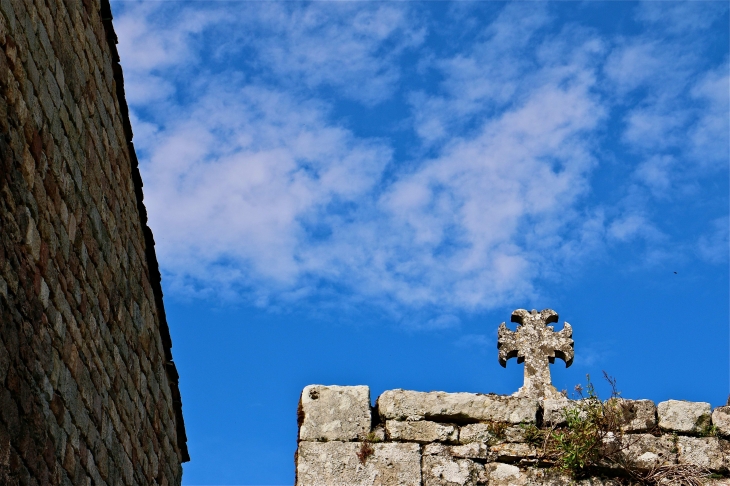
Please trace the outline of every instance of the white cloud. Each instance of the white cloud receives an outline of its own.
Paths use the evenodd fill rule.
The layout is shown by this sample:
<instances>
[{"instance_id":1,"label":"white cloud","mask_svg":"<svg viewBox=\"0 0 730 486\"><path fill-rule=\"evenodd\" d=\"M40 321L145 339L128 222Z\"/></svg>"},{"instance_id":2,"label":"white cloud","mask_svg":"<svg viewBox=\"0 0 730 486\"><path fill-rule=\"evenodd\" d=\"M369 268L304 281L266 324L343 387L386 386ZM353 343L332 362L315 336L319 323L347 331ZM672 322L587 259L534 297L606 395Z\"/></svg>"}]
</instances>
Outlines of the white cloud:
<instances>
[{"instance_id":1,"label":"white cloud","mask_svg":"<svg viewBox=\"0 0 730 486\"><path fill-rule=\"evenodd\" d=\"M621 42L618 48L614 49L606 60L605 72L609 80L615 82L619 93L624 94L652 80L666 68L667 62L661 42L651 40L632 40L632 42Z\"/></svg>"},{"instance_id":2,"label":"white cloud","mask_svg":"<svg viewBox=\"0 0 730 486\"><path fill-rule=\"evenodd\" d=\"M355 139L347 130L328 125L319 106L297 102L283 94L260 87L224 88L216 83L186 116L157 135L144 167L146 202L151 215L151 224L159 236L157 248L166 269L179 269L179 275L206 281L214 285L250 284L252 280L262 280L274 285L294 285L309 264L299 256L299 245L307 239L306 218L327 210L329 205L345 204L363 196L376 184L390 156L390 150L378 144Z\"/></svg>"},{"instance_id":3,"label":"white cloud","mask_svg":"<svg viewBox=\"0 0 730 486\"><path fill-rule=\"evenodd\" d=\"M674 157L667 155L658 155L651 157L639 164L635 173L637 179L647 186L655 197L666 197L672 186L672 179L674 175L676 160Z\"/></svg>"},{"instance_id":4,"label":"white cloud","mask_svg":"<svg viewBox=\"0 0 730 486\"><path fill-rule=\"evenodd\" d=\"M222 61L240 52L245 52L251 65L269 72L262 76L271 83L282 85L293 91L323 87L337 89L340 94L368 104L381 102L392 95L400 75L398 57L404 52L422 43L425 33L414 10L407 4L357 3L343 2L302 4L298 3L277 2L195 5L179 8L163 4L142 1L118 4L123 10L114 23L120 40L119 48L128 80L126 86L128 102L139 105L165 99L175 94L175 83L188 84L209 73L200 70L201 61ZM237 67L228 65L223 68L234 72Z\"/></svg>"},{"instance_id":5,"label":"white cloud","mask_svg":"<svg viewBox=\"0 0 730 486\"><path fill-rule=\"evenodd\" d=\"M454 141L439 157L423 162L415 172L403 174L387 186L380 185L381 172L391 156L388 147L356 138L349 131L329 125L320 105L297 102L284 94L261 88L225 89L215 86L185 118L157 136L145 170L147 202L158 239L157 248L165 267L179 279L191 278L213 286L248 285L288 291L316 284L320 279L341 281L361 295L419 306L428 305L475 308L499 305L503 299L532 293L531 280L541 272L540 251L557 248L562 241L542 237L541 231L553 232L569 222L570 209L587 188L587 175L594 163L584 137L600 120L601 111L582 83L537 88L520 106L485 124L476 137ZM308 226L312 221L323 229L325 236L317 237ZM341 215L337 204L352 203L352 210Z\"/></svg>"},{"instance_id":6,"label":"white cloud","mask_svg":"<svg viewBox=\"0 0 730 486\"><path fill-rule=\"evenodd\" d=\"M608 235L612 238L619 241L625 242L638 237L650 238L659 236L657 231L645 216L638 214L628 214L616 219L608 226Z\"/></svg>"},{"instance_id":7,"label":"white cloud","mask_svg":"<svg viewBox=\"0 0 730 486\"><path fill-rule=\"evenodd\" d=\"M430 53L419 74L432 70L442 76L441 84L410 93L413 127L421 142L405 165L394 164L394 140L364 138L332 116L336 96L371 107L404 89L398 56L426 39L419 19L407 5L374 3L242 4L215 6L201 16L197 5L170 12L161 7L132 6L118 23L137 143L143 158L145 195L161 263L173 290L236 295L267 305L278 299L296 300L321 291L355 303L406 308L439 308L444 314L415 327L441 328L458 326L458 311L488 308L538 296L537 279L568 273L586 258L594 258L606 246L642 241L657 255L668 240L646 208L647 198L636 197L648 187L654 196L669 200L693 171L687 153L719 161L727 134L727 74L720 68L697 75L696 56L672 57L655 38L607 39L572 24L554 33L546 5L511 4L482 31L478 41L446 56ZM624 120L623 141L640 161L626 170L617 209L587 202L607 148L600 145L610 118ZM222 44L214 48L196 40L205 29L215 30ZM700 254L713 254L718 239L709 237L697 244ZM205 71L206 56L215 56L218 70ZM327 100L318 99L315 88L327 88ZM247 70L225 61L229 58L252 66ZM626 114L615 109L623 104L632 106Z\"/></svg>"},{"instance_id":8,"label":"white cloud","mask_svg":"<svg viewBox=\"0 0 730 486\"><path fill-rule=\"evenodd\" d=\"M728 144L728 135L730 131L730 78L728 74L728 64L726 60L722 66L713 71L708 72L691 88L691 96L699 105L697 120L689 131L689 153L700 167L712 169L725 168L730 157L730 148Z\"/></svg>"},{"instance_id":9,"label":"white cloud","mask_svg":"<svg viewBox=\"0 0 730 486\"><path fill-rule=\"evenodd\" d=\"M457 128L471 117L490 109L502 109L509 104L519 100L521 95L520 88L527 86L535 79L532 55L524 56L532 51L531 47L536 35L550 20L546 6L541 4L525 4L513 3L504 8L495 20L484 27L481 36L484 40L472 46L466 51L444 59L432 59L429 64L440 72L444 78L441 84L442 95L427 95L422 92L412 93L410 100L414 109L415 129L419 136L427 143L437 142L451 136Z\"/></svg>"},{"instance_id":10,"label":"white cloud","mask_svg":"<svg viewBox=\"0 0 730 486\"><path fill-rule=\"evenodd\" d=\"M633 152L647 155L650 160L644 164L656 166L656 161L671 155L678 160L673 164L674 178L683 178L678 172L686 171L687 166L700 171L717 170L717 160L725 163L728 157L728 71L727 58L719 65L708 66L704 51L711 42L700 42L695 32L707 28L727 12L727 5L716 2L705 3L687 2L644 2L637 8L637 18L646 25L645 31L636 36L617 38L605 64L604 70L608 84L608 91L617 105L630 107L624 116L623 140Z\"/></svg>"},{"instance_id":11,"label":"white cloud","mask_svg":"<svg viewBox=\"0 0 730 486\"><path fill-rule=\"evenodd\" d=\"M698 239L697 246L698 252L701 258L710 263L718 264L727 263L730 251L730 244L729 235L730 221L727 216L713 220L709 231Z\"/></svg>"},{"instance_id":12,"label":"white cloud","mask_svg":"<svg viewBox=\"0 0 730 486\"><path fill-rule=\"evenodd\" d=\"M196 37L206 29L214 25L226 22L226 17L215 11L184 10L179 14L170 19L161 14L159 4L144 2L124 3L123 14L115 18L114 25L119 41L118 48L125 72L125 89L127 101L133 105L143 105L148 103L167 99L176 93L174 71L169 69L184 65L193 66L199 61L197 52L192 45Z\"/></svg>"},{"instance_id":13,"label":"white cloud","mask_svg":"<svg viewBox=\"0 0 730 486\"><path fill-rule=\"evenodd\" d=\"M263 3L245 10L244 31L234 38L243 45L253 46L257 62L268 67L276 77L276 83L286 83L291 89L301 84L308 88L328 87L337 89L341 94L368 104L374 104L390 97L400 76L398 56L406 50L423 43L424 33L414 12L408 4L333 2L303 4L302 3Z\"/></svg>"},{"instance_id":14,"label":"white cloud","mask_svg":"<svg viewBox=\"0 0 730 486\"><path fill-rule=\"evenodd\" d=\"M610 93L617 104L625 104L629 107L624 116L623 141L634 150L638 152L649 152L676 147L684 142L686 127L693 117L685 98L691 79L696 73L697 54L690 46L649 35L619 40L606 59L604 70Z\"/></svg>"},{"instance_id":15,"label":"white cloud","mask_svg":"<svg viewBox=\"0 0 730 486\"><path fill-rule=\"evenodd\" d=\"M651 1L642 1L637 10L637 18L662 29L671 34L681 34L690 31L701 31L708 28L715 22L720 20L721 16L727 12L728 6L726 2L669 1L663 2Z\"/></svg>"}]
</instances>

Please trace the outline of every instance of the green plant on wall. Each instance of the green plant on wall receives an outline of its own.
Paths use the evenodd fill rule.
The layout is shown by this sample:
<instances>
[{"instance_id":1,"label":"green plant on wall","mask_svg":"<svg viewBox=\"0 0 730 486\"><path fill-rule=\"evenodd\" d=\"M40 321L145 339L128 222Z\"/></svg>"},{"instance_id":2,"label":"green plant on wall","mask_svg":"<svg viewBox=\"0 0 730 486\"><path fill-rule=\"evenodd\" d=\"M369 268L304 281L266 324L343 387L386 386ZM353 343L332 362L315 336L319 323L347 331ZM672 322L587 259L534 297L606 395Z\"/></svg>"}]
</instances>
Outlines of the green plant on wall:
<instances>
[{"instance_id":1,"label":"green plant on wall","mask_svg":"<svg viewBox=\"0 0 730 486\"><path fill-rule=\"evenodd\" d=\"M606 403L600 400L588 375L586 387L577 386L576 391L580 397L575 406L564 409L565 426L552 430L547 434L544 444L545 454L554 460L556 467L569 472L576 478L586 475L587 471L606 462L619 462L623 435L621 426L624 422L624 410L619 399L620 395L615 386L615 380L604 373L606 378L612 387L612 396Z\"/></svg>"},{"instance_id":2,"label":"green plant on wall","mask_svg":"<svg viewBox=\"0 0 730 486\"><path fill-rule=\"evenodd\" d=\"M612 388L611 397L604 402L599 398L588 375L586 387L576 386L576 391L579 395L575 405L564 410L565 425L546 431L543 437L543 458L553 463L556 468L569 472L574 479L588 476L599 468L610 468L615 472L621 472L635 484L658 485L701 485L710 475L706 469L692 465L663 465L648 471L638 469L627 452L637 437L630 434L624 434L624 427L628 422L631 415L626 401L622 400L616 386L616 380L604 373L604 377ZM714 430L707 428L704 435L713 435ZM678 439L675 433L674 439L675 447Z\"/></svg>"},{"instance_id":3,"label":"green plant on wall","mask_svg":"<svg viewBox=\"0 0 730 486\"><path fill-rule=\"evenodd\" d=\"M598 463L603 453L603 447L598 420L583 417L583 413L586 409L593 413L596 407L589 406L566 410L565 417L567 426L563 429L552 432L551 438L556 454L558 467L571 472L576 476L581 476L585 469Z\"/></svg>"}]
</instances>

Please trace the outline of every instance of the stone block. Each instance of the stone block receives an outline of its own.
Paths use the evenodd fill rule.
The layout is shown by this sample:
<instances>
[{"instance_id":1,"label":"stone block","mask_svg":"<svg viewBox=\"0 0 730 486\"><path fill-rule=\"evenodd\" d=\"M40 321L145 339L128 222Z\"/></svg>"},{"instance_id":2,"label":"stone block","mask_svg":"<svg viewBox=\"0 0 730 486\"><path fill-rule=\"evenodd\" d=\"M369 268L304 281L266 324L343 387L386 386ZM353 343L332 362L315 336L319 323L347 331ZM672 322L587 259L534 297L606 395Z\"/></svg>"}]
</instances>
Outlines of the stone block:
<instances>
[{"instance_id":1,"label":"stone block","mask_svg":"<svg viewBox=\"0 0 730 486\"><path fill-rule=\"evenodd\" d=\"M644 471L648 471L655 467L675 464L677 459L676 446L671 436L666 435L658 437L648 434L630 434L624 436L620 445L624 458L632 463L638 469Z\"/></svg>"},{"instance_id":2,"label":"stone block","mask_svg":"<svg viewBox=\"0 0 730 486\"><path fill-rule=\"evenodd\" d=\"M522 424L515 426L511 426L504 429L504 440L507 442L517 443L528 442L531 440L531 431L535 431L537 430L534 426L530 425L523 425Z\"/></svg>"},{"instance_id":3,"label":"stone block","mask_svg":"<svg viewBox=\"0 0 730 486\"><path fill-rule=\"evenodd\" d=\"M359 486L421 486L421 446L417 444L399 443L381 443L371 444L355 442L300 442L296 464L297 486L329 486L336 485Z\"/></svg>"},{"instance_id":4,"label":"stone block","mask_svg":"<svg viewBox=\"0 0 730 486\"><path fill-rule=\"evenodd\" d=\"M526 459L536 459L538 454L537 448L533 445L522 443L502 443L490 447L490 450L492 457L501 462L514 462Z\"/></svg>"},{"instance_id":5,"label":"stone block","mask_svg":"<svg viewBox=\"0 0 730 486\"><path fill-rule=\"evenodd\" d=\"M484 460L491 458L491 450L485 443L477 442L473 442L468 444L455 446L450 446L449 452L453 457Z\"/></svg>"},{"instance_id":6,"label":"stone block","mask_svg":"<svg viewBox=\"0 0 730 486\"><path fill-rule=\"evenodd\" d=\"M425 455L423 459L423 467L422 471L423 479L423 486L475 486L485 484L487 480L485 473L484 465L469 459L458 458L447 455Z\"/></svg>"},{"instance_id":7,"label":"stone block","mask_svg":"<svg viewBox=\"0 0 730 486\"><path fill-rule=\"evenodd\" d=\"M455 426L428 421L400 421L390 420L386 422L385 428L388 436L391 440L425 443L434 442L457 442L459 431Z\"/></svg>"},{"instance_id":8,"label":"stone block","mask_svg":"<svg viewBox=\"0 0 730 486\"><path fill-rule=\"evenodd\" d=\"M481 442L492 445L504 442L511 442L515 443L524 442L529 442L528 437L529 431L528 426L523 424L507 426L507 424L499 423L493 423L487 424L481 423L465 425L461 427L459 433L459 443L466 444L473 442ZM532 425L533 430L535 425Z\"/></svg>"},{"instance_id":9,"label":"stone block","mask_svg":"<svg viewBox=\"0 0 730 486\"><path fill-rule=\"evenodd\" d=\"M683 433L697 433L702 431L710 425L711 421L711 407L709 403L705 402L694 402L675 400L668 400L658 404L657 409L659 427L663 429Z\"/></svg>"},{"instance_id":10,"label":"stone block","mask_svg":"<svg viewBox=\"0 0 730 486\"><path fill-rule=\"evenodd\" d=\"M459 434L459 442L465 444L475 442L482 442L491 444L499 441L493 425L481 423L469 424L461 427Z\"/></svg>"},{"instance_id":11,"label":"stone block","mask_svg":"<svg viewBox=\"0 0 730 486\"><path fill-rule=\"evenodd\" d=\"M365 386L333 386L311 385L304 388L299 403L299 418L300 422L299 439L305 441L354 440L369 433L371 426L371 417L369 387Z\"/></svg>"},{"instance_id":12,"label":"stone block","mask_svg":"<svg viewBox=\"0 0 730 486\"><path fill-rule=\"evenodd\" d=\"M424 446L423 455L447 455L453 457L471 459L477 459L484 460L490 458L490 451L487 445L481 442L473 442L468 444L451 446L437 443L428 444Z\"/></svg>"},{"instance_id":13,"label":"stone block","mask_svg":"<svg viewBox=\"0 0 730 486\"><path fill-rule=\"evenodd\" d=\"M678 459L678 464L693 464L708 469L713 472L726 472L730 466L730 445L727 441L714 437L692 437L680 436L677 441Z\"/></svg>"},{"instance_id":14,"label":"stone block","mask_svg":"<svg viewBox=\"0 0 730 486\"><path fill-rule=\"evenodd\" d=\"M490 463L485 466L485 472L489 486L517 486L527 484L527 476L524 471L514 465L499 463Z\"/></svg>"},{"instance_id":15,"label":"stone block","mask_svg":"<svg viewBox=\"0 0 730 486\"><path fill-rule=\"evenodd\" d=\"M626 400L622 399L617 403L620 403L625 422L621 429L627 432L642 432L652 430L657 424L657 416L656 407L653 401L644 399L636 400Z\"/></svg>"},{"instance_id":16,"label":"stone block","mask_svg":"<svg viewBox=\"0 0 730 486\"><path fill-rule=\"evenodd\" d=\"M538 401L534 399L465 393L419 392L396 389L384 392L378 399L378 408L381 419L386 420L429 420L458 423L481 422L492 421L496 422L521 423L535 423L538 407Z\"/></svg>"},{"instance_id":17,"label":"stone block","mask_svg":"<svg viewBox=\"0 0 730 486\"><path fill-rule=\"evenodd\" d=\"M566 423L566 409L576 406L577 402L566 398L555 398L551 399L545 399L542 401L543 415L543 423L547 425L561 425Z\"/></svg>"},{"instance_id":18,"label":"stone block","mask_svg":"<svg viewBox=\"0 0 730 486\"><path fill-rule=\"evenodd\" d=\"M522 469L514 465L499 463L486 463L485 470L487 480L486 484L490 486L534 486L538 485L551 486L620 486L620 482L612 479L594 478L588 478L577 481L565 473L548 468L534 468L534 467Z\"/></svg>"},{"instance_id":19,"label":"stone block","mask_svg":"<svg viewBox=\"0 0 730 486\"><path fill-rule=\"evenodd\" d=\"M386 435L385 428L381 425L376 426L367 436L371 441L376 442L382 442L386 440Z\"/></svg>"},{"instance_id":20,"label":"stone block","mask_svg":"<svg viewBox=\"0 0 730 486\"><path fill-rule=\"evenodd\" d=\"M717 429L720 434L726 436L730 436L730 406L724 406L720 407L717 407L713 412L711 417L712 423Z\"/></svg>"}]
</instances>

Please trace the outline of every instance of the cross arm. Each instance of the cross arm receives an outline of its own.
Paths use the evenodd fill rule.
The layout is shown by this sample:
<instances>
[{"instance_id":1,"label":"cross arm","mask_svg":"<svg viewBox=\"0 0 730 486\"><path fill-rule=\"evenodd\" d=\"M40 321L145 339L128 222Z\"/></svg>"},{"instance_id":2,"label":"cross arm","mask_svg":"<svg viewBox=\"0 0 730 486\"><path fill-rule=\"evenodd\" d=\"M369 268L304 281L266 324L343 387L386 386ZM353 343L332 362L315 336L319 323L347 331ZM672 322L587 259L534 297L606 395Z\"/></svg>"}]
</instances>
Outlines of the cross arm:
<instances>
[{"instance_id":1,"label":"cross arm","mask_svg":"<svg viewBox=\"0 0 730 486\"><path fill-rule=\"evenodd\" d=\"M508 328L504 322L498 327L498 341L497 345L499 353L499 362L502 367L506 367L507 360L518 356L518 346L516 333Z\"/></svg>"},{"instance_id":2,"label":"cross arm","mask_svg":"<svg viewBox=\"0 0 730 486\"><path fill-rule=\"evenodd\" d=\"M566 368L572 365L574 357L574 341L572 338L572 328L569 323L565 322L564 327L561 331L553 333L550 337L549 347L550 349L550 363L554 362L555 357L562 359L566 364Z\"/></svg>"}]
</instances>

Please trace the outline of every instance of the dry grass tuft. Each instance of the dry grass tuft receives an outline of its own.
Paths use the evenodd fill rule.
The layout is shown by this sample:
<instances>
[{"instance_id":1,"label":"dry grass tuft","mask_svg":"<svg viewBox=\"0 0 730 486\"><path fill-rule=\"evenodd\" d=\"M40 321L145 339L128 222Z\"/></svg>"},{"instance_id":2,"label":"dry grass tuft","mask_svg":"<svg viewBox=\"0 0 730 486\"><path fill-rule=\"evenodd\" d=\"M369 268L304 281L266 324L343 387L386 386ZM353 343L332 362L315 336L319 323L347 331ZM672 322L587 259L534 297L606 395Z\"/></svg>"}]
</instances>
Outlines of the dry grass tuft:
<instances>
[{"instance_id":1,"label":"dry grass tuft","mask_svg":"<svg viewBox=\"0 0 730 486\"><path fill-rule=\"evenodd\" d=\"M371 445L369 441L365 440L361 444L360 450L356 454L361 464L364 465L366 464L368 458L374 454L375 450Z\"/></svg>"},{"instance_id":2,"label":"dry grass tuft","mask_svg":"<svg viewBox=\"0 0 730 486\"><path fill-rule=\"evenodd\" d=\"M645 481L650 484L673 486L702 486L711 476L710 471L697 465L687 464L675 464L658 467L654 469L646 475Z\"/></svg>"}]
</instances>

